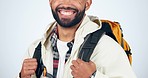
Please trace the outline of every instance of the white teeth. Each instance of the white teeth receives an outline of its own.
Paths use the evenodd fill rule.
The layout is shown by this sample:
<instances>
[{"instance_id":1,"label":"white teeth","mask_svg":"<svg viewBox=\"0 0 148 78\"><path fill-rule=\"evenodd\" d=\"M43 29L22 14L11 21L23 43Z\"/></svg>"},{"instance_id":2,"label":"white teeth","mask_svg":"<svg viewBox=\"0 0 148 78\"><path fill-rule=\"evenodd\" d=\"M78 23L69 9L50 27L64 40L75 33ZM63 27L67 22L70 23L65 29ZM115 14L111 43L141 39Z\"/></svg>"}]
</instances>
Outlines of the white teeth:
<instances>
[{"instance_id":1,"label":"white teeth","mask_svg":"<svg viewBox=\"0 0 148 78\"><path fill-rule=\"evenodd\" d=\"M70 11L60 11L61 14L66 15L72 15L74 13Z\"/></svg>"}]
</instances>

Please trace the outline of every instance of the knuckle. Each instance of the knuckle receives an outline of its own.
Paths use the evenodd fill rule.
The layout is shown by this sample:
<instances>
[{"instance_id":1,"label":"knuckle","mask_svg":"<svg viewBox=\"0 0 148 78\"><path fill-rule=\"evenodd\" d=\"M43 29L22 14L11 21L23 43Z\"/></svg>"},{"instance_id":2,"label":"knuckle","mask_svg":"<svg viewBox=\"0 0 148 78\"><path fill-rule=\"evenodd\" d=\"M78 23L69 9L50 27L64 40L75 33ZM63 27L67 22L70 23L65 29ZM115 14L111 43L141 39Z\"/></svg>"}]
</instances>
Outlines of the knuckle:
<instances>
[{"instance_id":1,"label":"knuckle","mask_svg":"<svg viewBox=\"0 0 148 78\"><path fill-rule=\"evenodd\" d=\"M36 69L37 68L37 64L33 65L33 68Z\"/></svg>"},{"instance_id":2,"label":"knuckle","mask_svg":"<svg viewBox=\"0 0 148 78\"><path fill-rule=\"evenodd\" d=\"M74 64L74 60L72 60L72 64Z\"/></svg>"},{"instance_id":3,"label":"knuckle","mask_svg":"<svg viewBox=\"0 0 148 78\"><path fill-rule=\"evenodd\" d=\"M25 61L23 64L23 66L27 66L28 65Z\"/></svg>"},{"instance_id":4,"label":"knuckle","mask_svg":"<svg viewBox=\"0 0 148 78\"><path fill-rule=\"evenodd\" d=\"M73 66L71 64L70 68L72 69Z\"/></svg>"},{"instance_id":5,"label":"knuckle","mask_svg":"<svg viewBox=\"0 0 148 78\"><path fill-rule=\"evenodd\" d=\"M72 60L72 64L76 65L74 64L76 64L76 60Z\"/></svg>"},{"instance_id":6,"label":"knuckle","mask_svg":"<svg viewBox=\"0 0 148 78\"><path fill-rule=\"evenodd\" d=\"M83 61L82 63L78 64L83 67L84 65Z\"/></svg>"},{"instance_id":7,"label":"knuckle","mask_svg":"<svg viewBox=\"0 0 148 78\"><path fill-rule=\"evenodd\" d=\"M35 63L36 67L38 64L36 61Z\"/></svg>"},{"instance_id":8,"label":"knuckle","mask_svg":"<svg viewBox=\"0 0 148 78\"><path fill-rule=\"evenodd\" d=\"M71 74L74 76L74 72L72 70Z\"/></svg>"},{"instance_id":9,"label":"knuckle","mask_svg":"<svg viewBox=\"0 0 148 78\"><path fill-rule=\"evenodd\" d=\"M74 66L72 65L69 67L73 70L74 70Z\"/></svg>"},{"instance_id":10,"label":"knuckle","mask_svg":"<svg viewBox=\"0 0 148 78\"><path fill-rule=\"evenodd\" d=\"M27 59L26 59L22 62L25 63L27 62Z\"/></svg>"}]
</instances>

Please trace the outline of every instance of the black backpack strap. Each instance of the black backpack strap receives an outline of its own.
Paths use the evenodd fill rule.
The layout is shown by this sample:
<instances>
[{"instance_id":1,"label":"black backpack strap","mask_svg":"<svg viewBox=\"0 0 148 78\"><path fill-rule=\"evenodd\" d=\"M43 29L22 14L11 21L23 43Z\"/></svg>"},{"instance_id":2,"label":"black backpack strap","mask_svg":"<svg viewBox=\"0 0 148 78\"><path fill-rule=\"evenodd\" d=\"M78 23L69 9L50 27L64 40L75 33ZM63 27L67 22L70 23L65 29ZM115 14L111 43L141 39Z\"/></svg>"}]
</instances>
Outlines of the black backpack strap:
<instances>
[{"instance_id":1,"label":"black backpack strap","mask_svg":"<svg viewBox=\"0 0 148 78\"><path fill-rule=\"evenodd\" d=\"M84 41L79 50L78 58L79 58L86 62L89 62L91 56L95 47L97 44L99 40L102 36L104 32L105 31L103 31L99 29L99 30L96 31L87 35L84 40Z\"/></svg>"},{"instance_id":2,"label":"black backpack strap","mask_svg":"<svg viewBox=\"0 0 148 78\"><path fill-rule=\"evenodd\" d=\"M105 31L106 33L106 35L110 36L112 38L117 42L116 37L115 37L111 28L109 24L110 23L104 22L102 22L102 25L101 30Z\"/></svg>"},{"instance_id":3,"label":"black backpack strap","mask_svg":"<svg viewBox=\"0 0 148 78\"><path fill-rule=\"evenodd\" d=\"M34 58L38 59L37 60L37 64L38 62L37 68L35 74L36 72L36 77L39 78L40 78L44 70L44 67L46 69L46 68L43 63L42 58L41 54L42 56L41 51L41 45L42 47L41 41L35 49L35 51L33 57ZM46 75L45 73L46 77L50 78L54 78L53 77L50 73L47 73L47 70L46 71Z\"/></svg>"},{"instance_id":4,"label":"black backpack strap","mask_svg":"<svg viewBox=\"0 0 148 78\"><path fill-rule=\"evenodd\" d=\"M41 78L40 77L43 71L44 67L41 56L41 44L42 46L41 41L35 49L35 51L33 57L34 58L38 59L37 60L38 66L37 64L36 74L37 78Z\"/></svg>"}]
</instances>

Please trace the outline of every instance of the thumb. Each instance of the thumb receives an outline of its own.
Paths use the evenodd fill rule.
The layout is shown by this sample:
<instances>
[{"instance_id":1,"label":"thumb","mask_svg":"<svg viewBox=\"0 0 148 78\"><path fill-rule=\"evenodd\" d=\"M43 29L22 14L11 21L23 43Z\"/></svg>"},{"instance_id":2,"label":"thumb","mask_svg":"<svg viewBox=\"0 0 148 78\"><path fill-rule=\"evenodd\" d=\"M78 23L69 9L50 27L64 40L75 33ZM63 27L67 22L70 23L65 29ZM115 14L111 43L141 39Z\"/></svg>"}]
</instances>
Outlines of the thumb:
<instances>
[{"instance_id":1,"label":"thumb","mask_svg":"<svg viewBox=\"0 0 148 78\"><path fill-rule=\"evenodd\" d=\"M90 64L94 64L94 62L90 60L89 63Z\"/></svg>"},{"instance_id":2,"label":"thumb","mask_svg":"<svg viewBox=\"0 0 148 78\"><path fill-rule=\"evenodd\" d=\"M95 63L93 61L89 61L89 65L96 67Z\"/></svg>"},{"instance_id":3,"label":"thumb","mask_svg":"<svg viewBox=\"0 0 148 78\"><path fill-rule=\"evenodd\" d=\"M91 67L92 72L93 74L96 70L96 64L94 62L90 61L89 60L89 64Z\"/></svg>"}]
</instances>

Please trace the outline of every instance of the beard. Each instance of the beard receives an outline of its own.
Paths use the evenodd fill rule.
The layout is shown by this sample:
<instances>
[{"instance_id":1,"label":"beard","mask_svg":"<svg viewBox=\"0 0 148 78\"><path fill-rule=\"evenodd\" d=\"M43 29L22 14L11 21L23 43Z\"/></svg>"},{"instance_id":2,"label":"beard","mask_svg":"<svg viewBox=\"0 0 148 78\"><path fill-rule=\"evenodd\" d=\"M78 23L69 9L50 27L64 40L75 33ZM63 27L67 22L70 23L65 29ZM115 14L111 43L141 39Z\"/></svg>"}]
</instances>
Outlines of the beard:
<instances>
[{"instance_id":1,"label":"beard","mask_svg":"<svg viewBox=\"0 0 148 78\"><path fill-rule=\"evenodd\" d=\"M52 11L52 13L54 18L60 26L61 26L65 28L73 27L74 26L78 24L79 23L81 23L79 22L83 19L85 12L85 6L84 9L82 11L78 11L78 9L73 8L69 7L65 8L66 7L57 7L54 12L53 8ZM58 14L58 10L60 9L70 10L74 10L76 12L76 16L75 14L74 18L70 19L71 18L61 18L61 20Z\"/></svg>"}]
</instances>

